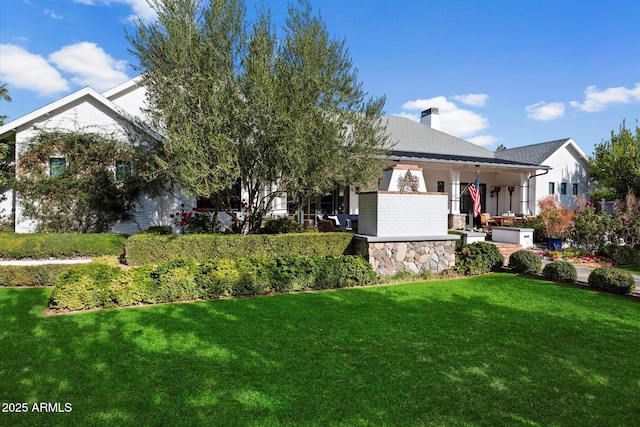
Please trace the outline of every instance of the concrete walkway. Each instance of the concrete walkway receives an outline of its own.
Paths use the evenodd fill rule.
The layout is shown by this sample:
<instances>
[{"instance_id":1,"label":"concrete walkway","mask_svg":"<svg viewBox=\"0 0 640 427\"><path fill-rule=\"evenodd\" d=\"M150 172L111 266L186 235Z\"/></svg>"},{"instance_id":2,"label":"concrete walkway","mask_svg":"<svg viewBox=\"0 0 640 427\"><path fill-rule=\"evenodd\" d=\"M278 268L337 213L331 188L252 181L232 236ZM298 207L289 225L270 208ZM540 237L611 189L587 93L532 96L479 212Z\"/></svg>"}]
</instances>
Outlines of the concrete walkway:
<instances>
[{"instance_id":1,"label":"concrete walkway","mask_svg":"<svg viewBox=\"0 0 640 427\"><path fill-rule=\"evenodd\" d=\"M36 265L57 264L67 265L72 264L82 264L91 262L93 258L78 258L74 259L57 259L35 260L4 260L0 261L0 266L32 266Z\"/></svg>"}]
</instances>

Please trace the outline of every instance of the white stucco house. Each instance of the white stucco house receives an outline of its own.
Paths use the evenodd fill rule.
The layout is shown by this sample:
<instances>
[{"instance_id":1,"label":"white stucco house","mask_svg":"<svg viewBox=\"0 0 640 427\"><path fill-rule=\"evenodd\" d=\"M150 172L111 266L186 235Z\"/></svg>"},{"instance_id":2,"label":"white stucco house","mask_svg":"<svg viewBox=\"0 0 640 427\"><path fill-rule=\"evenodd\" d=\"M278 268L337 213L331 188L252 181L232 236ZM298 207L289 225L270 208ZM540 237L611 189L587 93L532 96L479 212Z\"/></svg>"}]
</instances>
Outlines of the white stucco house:
<instances>
[{"instance_id":1,"label":"white stucco house","mask_svg":"<svg viewBox=\"0 0 640 427\"><path fill-rule=\"evenodd\" d=\"M450 227L470 222L468 213L472 208L467 194L460 194L467 184L474 181L478 172L480 177L482 211L495 215L509 211L525 214L537 214L537 200L549 194L556 194L563 205L574 208L579 197L588 195L587 157L571 138L498 151L492 151L440 131L438 110L434 108L423 111L421 122L393 116L383 116L390 138L390 164L397 163L413 164L422 169L423 179L428 192L447 193ZM31 137L40 129L63 130L81 130L119 134L125 137L124 129L132 116L143 119L141 110L145 103L145 89L139 85L140 78L134 78L101 94L88 87L71 94L0 127L0 140L15 144L16 163ZM170 215L183 203L195 206L196 201L188 199L181 194L168 194L158 198L145 197L141 200L132 220L119 222L113 226L113 231L130 234L144 230L153 225L173 225ZM307 214L313 218L318 212L338 214L359 214L358 193L355 188L343 188L315 201ZM5 193L7 197L0 208L5 216L12 214L16 232L34 232L37 224L23 215L19 196L10 190ZM289 213L286 195L276 199L270 208L273 214L281 215Z\"/></svg>"}]
</instances>

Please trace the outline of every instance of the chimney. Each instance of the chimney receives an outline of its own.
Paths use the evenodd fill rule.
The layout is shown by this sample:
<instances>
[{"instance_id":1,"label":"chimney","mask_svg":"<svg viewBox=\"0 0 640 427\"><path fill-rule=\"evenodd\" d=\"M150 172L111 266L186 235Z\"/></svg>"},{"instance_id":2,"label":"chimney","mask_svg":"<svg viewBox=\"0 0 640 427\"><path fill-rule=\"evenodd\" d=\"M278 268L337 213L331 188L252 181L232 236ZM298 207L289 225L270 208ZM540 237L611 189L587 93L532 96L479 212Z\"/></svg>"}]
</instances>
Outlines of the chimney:
<instances>
[{"instance_id":1,"label":"chimney","mask_svg":"<svg viewBox=\"0 0 640 427\"><path fill-rule=\"evenodd\" d=\"M440 130L440 123L439 108L430 108L422 111L421 116L420 123L424 124L436 130Z\"/></svg>"}]
</instances>

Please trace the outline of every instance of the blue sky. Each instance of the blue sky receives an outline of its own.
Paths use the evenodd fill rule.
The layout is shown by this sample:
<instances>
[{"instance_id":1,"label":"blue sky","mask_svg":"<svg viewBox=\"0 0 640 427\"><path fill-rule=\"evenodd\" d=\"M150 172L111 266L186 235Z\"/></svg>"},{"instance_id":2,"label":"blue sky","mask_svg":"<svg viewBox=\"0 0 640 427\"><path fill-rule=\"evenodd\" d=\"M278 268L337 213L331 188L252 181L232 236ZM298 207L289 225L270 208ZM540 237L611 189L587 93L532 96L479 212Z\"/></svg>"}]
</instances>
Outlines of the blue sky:
<instances>
[{"instance_id":1,"label":"blue sky","mask_svg":"<svg viewBox=\"0 0 640 427\"><path fill-rule=\"evenodd\" d=\"M311 0L314 9L319 10L332 36L345 39L365 90L372 96L386 95L386 114L418 119L421 109L439 107L442 130L493 150L500 144L512 147L570 137L588 154L625 120L631 128L640 117L640 5L637 0L538 0L534 1L514 0L419 0ZM132 21L136 16L148 22L155 17L145 0L1 0L0 5L0 83L5 83L13 102L0 101L0 114L9 116L10 121L86 86L104 91L136 75L124 30L134 31ZM287 1L267 1L276 23L284 23ZM246 0L251 15L258 2Z\"/></svg>"}]
</instances>

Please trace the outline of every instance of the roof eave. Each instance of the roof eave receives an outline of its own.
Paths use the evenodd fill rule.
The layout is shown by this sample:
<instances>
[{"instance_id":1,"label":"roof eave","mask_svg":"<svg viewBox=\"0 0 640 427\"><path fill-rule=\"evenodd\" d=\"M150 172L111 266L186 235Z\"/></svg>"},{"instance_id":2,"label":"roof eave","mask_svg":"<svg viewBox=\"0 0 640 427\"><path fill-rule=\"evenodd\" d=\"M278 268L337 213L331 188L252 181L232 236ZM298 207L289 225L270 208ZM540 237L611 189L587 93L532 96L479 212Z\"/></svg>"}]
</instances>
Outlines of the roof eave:
<instances>
[{"instance_id":1,"label":"roof eave","mask_svg":"<svg viewBox=\"0 0 640 427\"><path fill-rule=\"evenodd\" d=\"M486 161L470 160L463 159L459 160L445 159L436 159L417 156L404 156L391 154L389 158L394 161L406 161L404 160L412 161L443 164L442 165L448 164L457 166L466 165L477 167L488 167L508 169L529 170L549 170L553 168L551 167L543 165L525 164L521 164L517 163L509 164Z\"/></svg>"}]
</instances>

